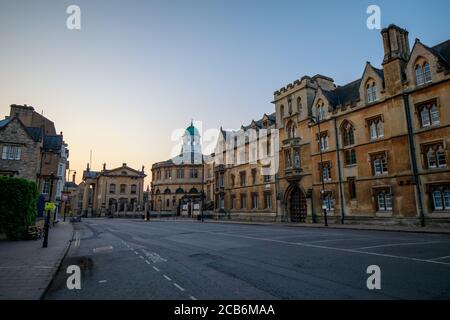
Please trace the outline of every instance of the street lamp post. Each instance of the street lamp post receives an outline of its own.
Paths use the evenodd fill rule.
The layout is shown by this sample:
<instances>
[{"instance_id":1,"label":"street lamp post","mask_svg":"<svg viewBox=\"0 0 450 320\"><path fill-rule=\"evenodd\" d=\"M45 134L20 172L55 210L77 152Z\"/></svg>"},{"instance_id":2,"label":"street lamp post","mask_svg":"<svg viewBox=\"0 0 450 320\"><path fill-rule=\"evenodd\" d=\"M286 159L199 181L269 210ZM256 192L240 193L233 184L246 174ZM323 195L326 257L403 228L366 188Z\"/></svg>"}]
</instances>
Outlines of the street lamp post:
<instances>
[{"instance_id":1,"label":"street lamp post","mask_svg":"<svg viewBox=\"0 0 450 320\"><path fill-rule=\"evenodd\" d=\"M204 200L204 158L203 154L201 154L202 160L202 173L201 190L201 202L200 207L201 221L204 222L203 210Z\"/></svg>"},{"instance_id":2,"label":"street lamp post","mask_svg":"<svg viewBox=\"0 0 450 320\"><path fill-rule=\"evenodd\" d=\"M52 210L47 210L47 212L44 229L44 233L43 248L47 248L48 246L48 236L49 232L50 216L50 211ZM49 202L51 202L53 187L54 173L52 172L50 176L50 180L49 197Z\"/></svg>"},{"instance_id":3,"label":"street lamp post","mask_svg":"<svg viewBox=\"0 0 450 320\"><path fill-rule=\"evenodd\" d=\"M327 217L327 211L325 201L325 184L323 172L323 156L322 143L320 137L321 130L320 127L321 120L320 117L312 116L311 114L310 118L315 122L318 124L319 136L319 146L320 156L321 166L321 170L320 175L321 173L322 187L321 194L322 206L324 218L324 226L328 226Z\"/></svg>"}]
</instances>

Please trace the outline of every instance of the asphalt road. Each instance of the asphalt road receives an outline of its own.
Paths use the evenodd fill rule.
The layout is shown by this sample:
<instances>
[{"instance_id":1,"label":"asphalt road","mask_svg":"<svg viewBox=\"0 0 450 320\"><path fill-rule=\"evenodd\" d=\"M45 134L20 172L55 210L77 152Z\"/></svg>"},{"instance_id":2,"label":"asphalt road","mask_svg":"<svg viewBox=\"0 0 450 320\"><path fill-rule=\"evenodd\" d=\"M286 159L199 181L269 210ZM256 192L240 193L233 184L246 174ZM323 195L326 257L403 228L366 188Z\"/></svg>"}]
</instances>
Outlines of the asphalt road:
<instances>
[{"instance_id":1,"label":"asphalt road","mask_svg":"<svg viewBox=\"0 0 450 320\"><path fill-rule=\"evenodd\" d=\"M82 223L75 224L76 235L62 266L45 297L47 299L239 299L450 299L450 235L307 228L217 223L190 221L151 221L115 219L84 219ZM66 284L66 267L76 264L81 267L81 290L68 290ZM369 290L366 284L368 276L367 267L371 265L379 265L381 273L381 289Z\"/></svg>"}]
</instances>

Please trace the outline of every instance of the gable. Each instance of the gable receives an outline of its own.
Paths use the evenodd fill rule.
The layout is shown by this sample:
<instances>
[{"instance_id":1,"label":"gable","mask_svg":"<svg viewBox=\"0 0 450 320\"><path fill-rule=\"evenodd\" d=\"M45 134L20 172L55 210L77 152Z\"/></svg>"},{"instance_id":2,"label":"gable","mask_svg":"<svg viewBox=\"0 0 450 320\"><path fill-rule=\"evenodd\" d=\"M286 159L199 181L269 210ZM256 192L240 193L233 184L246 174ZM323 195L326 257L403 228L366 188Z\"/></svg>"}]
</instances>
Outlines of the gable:
<instances>
[{"instance_id":1,"label":"gable","mask_svg":"<svg viewBox=\"0 0 450 320\"><path fill-rule=\"evenodd\" d=\"M367 82L371 79L372 79L376 82L380 94L381 91L384 87L384 82L383 71L375 68L368 62L367 61L361 80L359 88L359 96L361 97L365 97L366 93L366 88Z\"/></svg>"},{"instance_id":2,"label":"gable","mask_svg":"<svg viewBox=\"0 0 450 320\"><path fill-rule=\"evenodd\" d=\"M104 175L113 176L123 176L136 177L140 177L144 176L142 173L127 166L123 166L125 167L114 168L116 169L107 170L104 174Z\"/></svg>"},{"instance_id":3,"label":"gable","mask_svg":"<svg viewBox=\"0 0 450 320\"><path fill-rule=\"evenodd\" d=\"M0 131L2 132L2 136L0 142L13 143L27 143L40 141L34 139L34 138L23 124L18 118L14 117L15 118L7 119L2 121L2 126L0 126Z\"/></svg>"}]
</instances>

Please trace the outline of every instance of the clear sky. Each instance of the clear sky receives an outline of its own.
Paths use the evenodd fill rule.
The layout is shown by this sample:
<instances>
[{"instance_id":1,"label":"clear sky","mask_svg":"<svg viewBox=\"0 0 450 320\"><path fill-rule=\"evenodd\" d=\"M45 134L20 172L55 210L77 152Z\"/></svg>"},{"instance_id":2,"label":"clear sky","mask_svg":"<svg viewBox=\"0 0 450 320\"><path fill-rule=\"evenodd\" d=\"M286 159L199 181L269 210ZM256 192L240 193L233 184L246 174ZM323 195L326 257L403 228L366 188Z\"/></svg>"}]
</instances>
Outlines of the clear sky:
<instances>
[{"instance_id":1,"label":"clear sky","mask_svg":"<svg viewBox=\"0 0 450 320\"><path fill-rule=\"evenodd\" d=\"M322 74L332 77L339 86L359 78L367 60L380 67L383 51L379 30L369 30L366 26L368 4L375 4L381 7L381 22L383 27L394 23L410 31L410 42L419 37L424 44L434 45L450 38L450 2L446 0L408 1L375 1L353 0L340 1L234 0L126 0L70 0L48 1L0 0L0 117L9 114L9 104L29 104L55 122L58 131L62 131L70 149L71 169L77 169L79 179L89 159L89 150L93 149L93 169L100 169L104 161L110 169L125 162L138 169L145 164L148 174L152 163L168 159L175 142L171 141L172 130L186 127L192 119L203 122L203 130L211 128L236 128L275 110L271 103L274 91L304 75ZM72 31L66 28L67 8L71 3L81 7L81 30Z\"/></svg>"}]
</instances>

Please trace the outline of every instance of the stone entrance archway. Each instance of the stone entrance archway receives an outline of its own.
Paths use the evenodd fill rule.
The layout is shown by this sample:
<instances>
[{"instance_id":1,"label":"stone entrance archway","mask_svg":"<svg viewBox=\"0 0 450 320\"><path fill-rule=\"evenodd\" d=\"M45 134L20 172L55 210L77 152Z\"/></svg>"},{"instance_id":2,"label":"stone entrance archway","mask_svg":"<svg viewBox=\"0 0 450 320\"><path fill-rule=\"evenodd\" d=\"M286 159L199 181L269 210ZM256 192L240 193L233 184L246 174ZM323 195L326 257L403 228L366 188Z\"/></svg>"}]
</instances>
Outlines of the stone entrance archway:
<instances>
[{"instance_id":1,"label":"stone entrance archway","mask_svg":"<svg viewBox=\"0 0 450 320\"><path fill-rule=\"evenodd\" d=\"M286 199L288 214L289 212L289 217L291 222L305 222L307 215L307 201L305 193L296 185L291 185L288 189L286 195L287 195Z\"/></svg>"}]
</instances>

